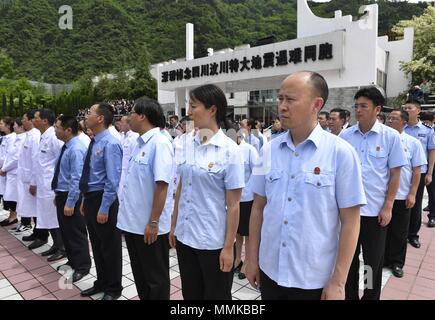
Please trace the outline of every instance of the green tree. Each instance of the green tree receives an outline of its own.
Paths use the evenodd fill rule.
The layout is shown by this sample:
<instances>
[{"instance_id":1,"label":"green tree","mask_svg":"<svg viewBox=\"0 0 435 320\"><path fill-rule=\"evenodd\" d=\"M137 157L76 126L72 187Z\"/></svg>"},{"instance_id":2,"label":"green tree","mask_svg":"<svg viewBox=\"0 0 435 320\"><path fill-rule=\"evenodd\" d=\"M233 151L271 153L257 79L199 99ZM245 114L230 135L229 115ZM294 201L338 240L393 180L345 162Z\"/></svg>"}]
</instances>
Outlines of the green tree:
<instances>
[{"instance_id":1,"label":"green tree","mask_svg":"<svg viewBox=\"0 0 435 320\"><path fill-rule=\"evenodd\" d=\"M0 78L5 78L10 79L14 78L15 74L14 65L13 60L5 53L0 51Z\"/></svg>"},{"instance_id":2,"label":"green tree","mask_svg":"<svg viewBox=\"0 0 435 320\"><path fill-rule=\"evenodd\" d=\"M393 28L393 33L402 34L405 27L414 27L414 56L412 61L402 63L402 69L407 73L412 75L414 83L420 83L424 78L435 84L435 6L429 6L421 16L415 17L411 20L401 21Z\"/></svg>"}]
</instances>

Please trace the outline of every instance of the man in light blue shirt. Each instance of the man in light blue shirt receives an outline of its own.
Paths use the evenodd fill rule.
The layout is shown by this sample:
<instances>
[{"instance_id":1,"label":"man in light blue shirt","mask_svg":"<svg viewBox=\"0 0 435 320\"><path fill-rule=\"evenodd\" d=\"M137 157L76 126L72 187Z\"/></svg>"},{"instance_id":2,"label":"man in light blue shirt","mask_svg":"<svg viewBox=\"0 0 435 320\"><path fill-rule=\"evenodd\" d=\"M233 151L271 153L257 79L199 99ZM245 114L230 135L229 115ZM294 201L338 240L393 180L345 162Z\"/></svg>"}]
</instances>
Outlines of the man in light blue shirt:
<instances>
[{"instance_id":1,"label":"man in light blue shirt","mask_svg":"<svg viewBox=\"0 0 435 320\"><path fill-rule=\"evenodd\" d=\"M422 216L422 203L424 188L426 186L429 197L429 217L428 227L435 227L435 187L432 183L434 171L435 157L435 140L433 128L427 126L419 120L419 115L421 112L421 107L419 103L415 101L410 101L405 104L404 109L409 115L409 120L404 130L408 134L412 136L420 141L426 154L428 162L428 165L422 166L421 171L422 174L419 187L417 193L415 206L411 209L411 214L408 235L408 240L413 247L418 248L421 246L418 233L421 227Z\"/></svg>"},{"instance_id":2,"label":"man in light blue shirt","mask_svg":"<svg viewBox=\"0 0 435 320\"><path fill-rule=\"evenodd\" d=\"M420 142L415 138L405 133L404 128L409 118L408 112L401 110L395 110L390 113L388 117L388 125L399 132L404 150L406 154L407 164L401 168L401 176L399 189L394 202L392 218L388 228L384 262L384 266L391 267L394 276L401 278L404 274L402 269L405 264L407 244L407 240L411 210L416 201L416 195L420 180L421 174L420 167L427 164L426 155Z\"/></svg>"},{"instance_id":3,"label":"man in light blue shirt","mask_svg":"<svg viewBox=\"0 0 435 320\"><path fill-rule=\"evenodd\" d=\"M79 186L84 198L80 212L85 215L91 242L97 273L97 279L92 287L81 292L81 296L90 296L100 292L104 292L103 300L114 300L120 297L122 290L121 280L122 276L122 249L121 232L116 227L118 211L118 205L117 192L121 176L122 160L122 148L119 140L112 135L108 129L113 120L114 112L112 106L106 103L100 103L92 106L86 116L86 126L92 130L95 137L90 143L84 163Z\"/></svg>"},{"instance_id":4,"label":"man in light blue shirt","mask_svg":"<svg viewBox=\"0 0 435 320\"><path fill-rule=\"evenodd\" d=\"M139 298L143 300L169 300L170 290L169 263L169 242L168 235L170 230L171 216L173 204L174 152L171 142L160 132L160 127L164 125L163 111L158 102L146 98L142 98L137 101L129 118L131 129L140 134L130 162L121 200L117 227L124 231L125 238L131 262L132 269Z\"/></svg>"},{"instance_id":5,"label":"man in light blue shirt","mask_svg":"<svg viewBox=\"0 0 435 320\"><path fill-rule=\"evenodd\" d=\"M244 133L246 137L245 138L245 142L255 147L258 153L260 149L260 141L252 132L252 130L255 126L255 121L252 119L243 119L240 124L241 128L245 131Z\"/></svg>"},{"instance_id":6,"label":"man in light blue shirt","mask_svg":"<svg viewBox=\"0 0 435 320\"><path fill-rule=\"evenodd\" d=\"M400 182L400 168L407 163L399 133L377 121L377 115L384 104L384 98L379 90L374 86L361 88L354 97L355 101L356 117L358 121L357 125L346 129L339 135L353 146L359 157L362 167L362 173L367 205L361 208L361 228L358 243L346 285L346 299L353 300L359 300L359 262L360 247L362 247L365 266L369 268L368 273L373 276L364 280L372 282L366 284L362 300L380 300L382 272L387 227L391 220L393 205Z\"/></svg>"},{"instance_id":7,"label":"man in light blue shirt","mask_svg":"<svg viewBox=\"0 0 435 320\"><path fill-rule=\"evenodd\" d=\"M90 272L91 264L85 218L80 213L81 195L80 197L79 183L82 171L84 159L87 149L78 136L78 122L74 117L61 115L57 120L55 124L55 131L57 138L65 143L56 164L54 175L52 182L52 189L56 192L55 201L60 229L69 263L68 263L73 269L72 282L77 282Z\"/></svg>"},{"instance_id":8,"label":"man in light blue shirt","mask_svg":"<svg viewBox=\"0 0 435 320\"><path fill-rule=\"evenodd\" d=\"M359 214L360 206L366 203L363 189L360 164L354 150L348 143L322 129L318 122L318 114L326 102L328 95L328 85L322 76L314 72L305 71L292 74L283 81L279 94L279 113L283 126L289 130L265 145L262 150L262 166L254 169L249 184L255 195L254 203L252 208L249 235L249 259L246 276L253 287L261 287L262 299L299 299L312 300L345 298L345 284L357 242L359 229Z\"/></svg>"}]
</instances>

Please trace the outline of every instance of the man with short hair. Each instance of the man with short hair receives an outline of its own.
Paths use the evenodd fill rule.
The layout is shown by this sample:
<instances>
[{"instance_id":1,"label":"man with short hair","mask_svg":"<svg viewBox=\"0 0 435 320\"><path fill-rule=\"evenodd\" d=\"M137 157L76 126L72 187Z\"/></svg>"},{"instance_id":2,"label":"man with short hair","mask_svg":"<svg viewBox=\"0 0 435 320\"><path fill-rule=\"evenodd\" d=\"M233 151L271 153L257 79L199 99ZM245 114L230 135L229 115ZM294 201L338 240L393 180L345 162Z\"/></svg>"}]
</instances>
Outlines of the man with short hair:
<instances>
[{"instance_id":1,"label":"man with short hair","mask_svg":"<svg viewBox=\"0 0 435 320\"><path fill-rule=\"evenodd\" d=\"M84 199L80 209L86 220L97 272L97 279L92 287L81 292L81 296L91 296L97 293L104 292L103 300L115 300L120 297L122 290L122 244L120 230L116 228L118 209L117 193L121 174L122 162L122 148L119 140L112 135L107 128L112 124L114 113L112 106L107 103L97 103L91 107L86 117L86 125L91 129L95 136L88 148L79 185Z\"/></svg>"},{"instance_id":2,"label":"man with short hair","mask_svg":"<svg viewBox=\"0 0 435 320\"><path fill-rule=\"evenodd\" d=\"M72 276L72 282L76 282L80 280L89 273L91 266L88 239L85 220L80 213L81 195L80 197L79 183L83 167L83 163L87 148L80 140L78 136L78 121L73 117L61 115L57 120L55 126L55 132L58 139L64 142L60 155L57 161L51 186L56 195L55 200L57 215L68 261L74 272Z\"/></svg>"},{"instance_id":3,"label":"man with short hair","mask_svg":"<svg viewBox=\"0 0 435 320\"><path fill-rule=\"evenodd\" d=\"M429 198L429 210L428 219L429 217L428 227L435 227L435 188L433 182L432 184L433 179L435 160L435 142L434 129L426 125L419 120L419 115L421 112L421 105L415 101L408 101L403 108L409 115L409 120L404 130L408 134L418 139L421 143L426 154L428 162L428 166L422 166L421 171L422 174L419 187L417 191L415 206L412 208L411 213L408 236L408 240L413 247L420 248L421 245L418 234L421 227L422 216L422 203L424 188L425 184L426 186Z\"/></svg>"},{"instance_id":4,"label":"man with short hair","mask_svg":"<svg viewBox=\"0 0 435 320\"><path fill-rule=\"evenodd\" d=\"M322 129L326 130L330 129L328 127L329 113L326 111L322 111L319 113L318 120L318 121Z\"/></svg>"},{"instance_id":5,"label":"man with short hair","mask_svg":"<svg viewBox=\"0 0 435 320\"><path fill-rule=\"evenodd\" d=\"M15 230L15 234L19 234L27 230L31 229L31 219L34 218L36 227L36 197L30 194L29 190L31 178L35 173L34 167L37 163L33 160L36 158L38 151L38 147L41 134L39 130L34 127L32 120L36 111L32 110L25 113L22 118L23 127L26 131L26 136L24 141L22 150L18 159L17 180L18 199L17 204L17 212L21 219L21 226ZM35 228L31 235L23 237L23 241L33 241L40 237L41 242L46 242L48 235L48 231L39 231Z\"/></svg>"},{"instance_id":6,"label":"man with short hair","mask_svg":"<svg viewBox=\"0 0 435 320\"><path fill-rule=\"evenodd\" d=\"M119 120L119 124L122 140L121 138L121 143L123 150L122 166L122 170L118 192L118 197L120 201L122 198L123 189L125 182L125 178L128 172L129 162L131 158L132 153L135 148L137 144L137 139L140 135L136 132L133 132L130 128L128 121L129 116L124 116Z\"/></svg>"},{"instance_id":7,"label":"man with short hair","mask_svg":"<svg viewBox=\"0 0 435 320\"><path fill-rule=\"evenodd\" d=\"M362 167L362 175L365 192L367 199L367 205L361 208L361 227L358 242L346 285L346 300L359 300L359 272L360 262L359 257L362 246L364 265L370 268L372 277L366 277L363 300L380 300L383 261L388 223L390 223L394 201L399 187L401 167L407 164L405 155L398 132L377 122L377 115L384 104L384 98L381 92L374 86L361 88L355 95L355 107L358 124L343 131L339 136L352 145L359 156ZM367 284L368 278L372 283Z\"/></svg>"},{"instance_id":8,"label":"man with short hair","mask_svg":"<svg viewBox=\"0 0 435 320\"><path fill-rule=\"evenodd\" d=\"M242 129L246 131L244 132L245 138L245 142L255 147L258 153L260 150L260 140L252 133L252 129L255 128L255 121L252 119L243 119L240 124L241 128Z\"/></svg>"},{"instance_id":9,"label":"man with short hair","mask_svg":"<svg viewBox=\"0 0 435 320\"><path fill-rule=\"evenodd\" d=\"M335 108L330 111L328 125L329 128L331 133L338 136L343 129L346 119L346 114L343 109L337 108Z\"/></svg>"},{"instance_id":10,"label":"man with short hair","mask_svg":"<svg viewBox=\"0 0 435 320\"><path fill-rule=\"evenodd\" d=\"M251 189L255 194L250 220L248 253L249 259L246 271L246 275L251 285L257 289L261 287L262 299L297 299L301 300L344 299L346 281L358 238L360 206L366 204L361 176L361 168L356 153L347 142L323 130L318 123L318 114L326 102L328 95L328 85L321 75L314 72L305 71L292 74L283 81L279 94L279 113L283 126L290 130L278 136L262 149L262 168L255 167L250 180Z\"/></svg>"},{"instance_id":11,"label":"man with short hair","mask_svg":"<svg viewBox=\"0 0 435 320\"><path fill-rule=\"evenodd\" d=\"M33 121L34 126L41 132L41 137L39 145L39 152L35 160L36 180L31 182L30 188L30 192L36 194L37 227L43 229L48 229L53 239L53 246L48 250L40 254L43 256L49 256L47 260L51 262L62 259L66 256L64 245L58 222L56 208L54 204L55 194L51 187L51 184L54 174L56 163L62 148L63 142L56 138L55 131L53 126L55 121L55 115L53 111L49 109L41 109L35 113ZM41 244L37 240L28 246L33 249Z\"/></svg>"},{"instance_id":12,"label":"man with short hair","mask_svg":"<svg viewBox=\"0 0 435 320\"><path fill-rule=\"evenodd\" d=\"M394 276L401 278L403 275L403 267L405 264L407 244L407 239L411 209L415 204L416 195L420 180L421 174L420 170L421 166L427 164L426 155L420 142L415 138L405 133L404 128L409 118L408 112L401 110L393 110L388 117L388 125L399 132L404 150L406 154L407 164L401 168L401 174L400 185L395 199L392 212L392 218L388 228L384 261L384 266L391 267Z\"/></svg>"},{"instance_id":13,"label":"man with short hair","mask_svg":"<svg viewBox=\"0 0 435 320\"><path fill-rule=\"evenodd\" d=\"M117 227L124 231L125 238L129 254L136 287L140 300L169 300L170 294L169 259L169 235L173 202L174 154L173 146L170 141L162 134L160 129L164 124L163 110L157 101L146 98L139 98L135 104L134 109L129 118L132 130L141 135L137 139L137 146L132 154L132 157L125 180L125 186L121 200Z\"/></svg>"}]
</instances>

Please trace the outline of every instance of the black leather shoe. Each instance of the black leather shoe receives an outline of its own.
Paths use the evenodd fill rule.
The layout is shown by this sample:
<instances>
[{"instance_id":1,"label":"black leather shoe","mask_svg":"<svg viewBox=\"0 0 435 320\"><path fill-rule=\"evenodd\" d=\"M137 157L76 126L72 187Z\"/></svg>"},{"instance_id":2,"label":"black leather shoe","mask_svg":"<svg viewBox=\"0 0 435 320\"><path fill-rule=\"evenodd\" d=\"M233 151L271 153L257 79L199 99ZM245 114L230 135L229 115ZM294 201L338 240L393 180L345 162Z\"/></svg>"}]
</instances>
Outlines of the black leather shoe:
<instances>
[{"instance_id":1,"label":"black leather shoe","mask_svg":"<svg viewBox=\"0 0 435 320\"><path fill-rule=\"evenodd\" d=\"M51 248L41 253L41 256L50 256L54 254L58 251L58 249L52 246Z\"/></svg>"},{"instance_id":2,"label":"black leather shoe","mask_svg":"<svg viewBox=\"0 0 435 320\"><path fill-rule=\"evenodd\" d=\"M32 250L40 247L46 244L47 242L47 240L43 240L37 239L33 241L28 247L28 248Z\"/></svg>"},{"instance_id":3,"label":"black leather shoe","mask_svg":"<svg viewBox=\"0 0 435 320\"><path fill-rule=\"evenodd\" d=\"M246 275L244 273L240 272L238 274L238 279L242 280L246 278Z\"/></svg>"},{"instance_id":4,"label":"black leather shoe","mask_svg":"<svg viewBox=\"0 0 435 320\"><path fill-rule=\"evenodd\" d=\"M49 257L47 259L48 262L51 262L59 260L66 257L66 254L65 253L58 250L58 251Z\"/></svg>"},{"instance_id":5,"label":"black leather shoe","mask_svg":"<svg viewBox=\"0 0 435 320\"><path fill-rule=\"evenodd\" d=\"M99 289L94 287L91 287L91 288L81 291L80 295L83 297L88 297L102 292L103 291Z\"/></svg>"},{"instance_id":6,"label":"black leather shoe","mask_svg":"<svg viewBox=\"0 0 435 320\"><path fill-rule=\"evenodd\" d=\"M403 270L402 269L402 268L397 265L394 265L392 268L392 272L395 277L402 278L404 274Z\"/></svg>"},{"instance_id":7,"label":"black leather shoe","mask_svg":"<svg viewBox=\"0 0 435 320\"><path fill-rule=\"evenodd\" d=\"M11 221L10 222L7 218L6 220L4 220L0 222L0 226L5 227L5 226L9 226L18 222L18 221L19 220L15 219Z\"/></svg>"},{"instance_id":8,"label":"black leather shoe","mask_svg":"<svg viewBox=\"0 0 435 320\"><path fill-rule=\"evenodd\" d=\"M421 246L421 245L418 239L413 239L409 240L409 243L415 248L420 248Z\"/></svg>"},{"instance_id":9,"label":"black leather shoe","mask_svg":"<svg viewBox=\"0 0 435 320\"><path fill-rule=\"evenodd\" d=\"M101 300L116 300L122 295L118 294L116 295L112 294L105 293Z\"/></svg>"},{"instance_id":10,"label":"black leather shoe","mask_svg":"<svg viewBox=\"0 0 435 320\"><path fill-rule=\"evenodd\" d=\"M64 267L71 267L72 265L70 261L65 262L67 263L61 265L56 268L57 272L58 271Z\"/></svg>"},{"instance_id":11,"label":"black leather shoe","mask_svg":"<svg viewBox=\"0 0 435 320\"><path fill-rule=\"evenodd\" d=\"M34 234L32 232L32 234L27 236L23 236L22 239L24 241L32 241L36 240L36 238Z\"/></svg>"},{"instance_id":12,"label":"black leather shoe","mask_svg":"<svg viewBox=\"0 0 435 320\"><path fill-rule=\"evenodd\" d=\"M72 278L72 282L74 283L81 280L84 277L89 273L89 271L87 272L81 272L75 271L73 274Z\"/></svg>"},{"instance_id":13,"label":"black leather shoe","mask_svg":"<svg viewBox=\"0 0 435 320\"><path fill-rule=\"evenodd\" d=\"M233 272L236 274L240 273L241 269L243 265L243 261L240 261L240 262L237 267L234 268Z\"/></svg>"},{"instance_id":14,"label":"black leather shoe","mask_svg":"<svg viewBox=\"0 0 435 320\"><path fill-rule=\"evenodd\" d=\"M430 228L431 228L435 227L435 219L429 219L427 226Z\"/></svg>"},{"instance_id":15,"label":"black leather shoe","mask_svg":"<svg viewBox=\"0 0 435 320\"><path fill-rule=\"evenodd\" d=\"M425 211L430 211L429 208L429 206L427 206L422 210Z\"/></svg>"}]
</instances>

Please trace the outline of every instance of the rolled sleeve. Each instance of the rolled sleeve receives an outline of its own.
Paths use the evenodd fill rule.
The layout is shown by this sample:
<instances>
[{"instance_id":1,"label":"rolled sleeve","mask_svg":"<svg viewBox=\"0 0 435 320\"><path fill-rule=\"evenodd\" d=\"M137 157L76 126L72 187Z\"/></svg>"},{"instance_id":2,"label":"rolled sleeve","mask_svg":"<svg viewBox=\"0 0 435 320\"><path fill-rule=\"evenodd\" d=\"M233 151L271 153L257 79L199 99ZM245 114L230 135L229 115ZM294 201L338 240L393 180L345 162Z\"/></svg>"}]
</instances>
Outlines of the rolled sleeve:
<instances>
[{"instance_id":1,"label":"rolled sleeve","mask_svg":"<svg viewBox=\"0 0 435 320\"><path fill-rule=\"evenodd\" d=\"M173 152L169 144L159 144L161 145L156 145L154 157L153 166L154 182L161 181L165 182L169 184L172 181L174 164L173 158L174 158Z\"/></svg>"},{"instance_id":2,"label":"rolled sleeve","mask_svg":"<svg viewBox=\"0 0 435 320\"><path fill-rule=\"evenodd\" d=\"M99 211L102 214L108 214L110 207L116 199L117 195L117 192L120 180L122 168L122 150L120 144L111 143L107 143L104 149L104 160L107 178L104 187L104 191L101 205Z\"/></svg>"},{"instance_id":3,"label":"rolled sleeve","mask_svg":"<svg viewBox=\"0 0 435 320\"><path fill-rule=\"evenodd\" d=\"M352 146L343 141L343 144L337 147L336 159L337 163L337 168L335 181L336 185L336 189L335 191L337 204L340 209L353 207L359 205L365 205L367 202L363 186L361 166L357 155Z\"/></svg>"},{"instance_id":4,"label":"rolled sleeve","mask_svg":"<svg viewBox=\"0 0 435 320\"><path fill-rule=\"evenodd\" d=\"M239 189L245 187L244 176L244 166L243 159L241 153L237 149L237 152L233 151L230 157L229 162L226 168L225 179L224 178L225 188L228 190Z\"/></svg>"}]
</instances>

